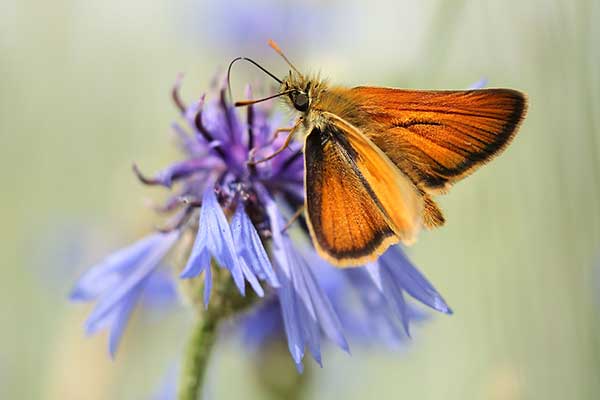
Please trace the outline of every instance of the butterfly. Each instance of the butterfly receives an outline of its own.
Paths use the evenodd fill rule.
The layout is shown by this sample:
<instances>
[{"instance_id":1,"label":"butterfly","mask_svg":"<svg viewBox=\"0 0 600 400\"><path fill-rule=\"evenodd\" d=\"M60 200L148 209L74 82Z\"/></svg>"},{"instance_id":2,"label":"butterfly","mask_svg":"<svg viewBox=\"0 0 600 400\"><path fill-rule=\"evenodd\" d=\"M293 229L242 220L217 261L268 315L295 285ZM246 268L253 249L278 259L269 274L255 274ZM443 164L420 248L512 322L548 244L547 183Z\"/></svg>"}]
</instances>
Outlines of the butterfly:
<instances>
[{"instance_id":1,"label":"butterfly","mask_svg":"<svg viewBox=\"0 0 600 400\"><path fill-rule=\"evenodd\" d=\"M317 252L325 259L339 267L362 265L374 260L390 246L397 243L412 244L422 228L431 229L444 225L444 216L432 196L446 193L453 184L467 176L502 152L514 137L526 113L527 99L523 93L510 89L493 89L446 91L412 90L365 86L350 88L330 85L324 80L302 74L287 58L276 44L270 40L270 45L292 68L284 79L279 79L251 59L240 57L232 62L242 59L249 61L276 80L281 85L278 93L263 99L236 102L236 106L248 105L284 95L289 106L301 114L292 127L279 130L289 132L284 145L268 157L250 162L255 164L269 160L285 149L299 130L304 130L305 196L304 209L309 232Z\"/></svg>"}]
</instances>

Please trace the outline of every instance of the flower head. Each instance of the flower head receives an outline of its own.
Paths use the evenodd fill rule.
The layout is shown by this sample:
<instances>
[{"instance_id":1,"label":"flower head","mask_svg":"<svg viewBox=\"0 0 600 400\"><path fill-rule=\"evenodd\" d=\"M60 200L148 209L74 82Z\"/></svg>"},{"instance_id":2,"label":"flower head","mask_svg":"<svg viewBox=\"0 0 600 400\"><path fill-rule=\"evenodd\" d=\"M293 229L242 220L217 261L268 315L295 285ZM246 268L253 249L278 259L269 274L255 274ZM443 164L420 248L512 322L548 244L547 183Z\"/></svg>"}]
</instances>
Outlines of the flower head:
<instances>
[{"instance_id":1,"label":"flower head","mask_svg":"<svg viewBox=\"0 0 600 400\"><path fill-rule=\"evenodd\" d=\"M304 204L303 163L300 144L294 143L272 160L258 165L247 162L255 155L259 157L271 154L280 147L285 139L274 135L278 127L273 122L283 118L273 113L269 105L249 106L241 116L228 101L223 89L188 106L180 99L177 84L173 91L173 97L185 123L172 125L186 158L148 178L135 167L135 172L143 183L167 187L174 192L158 210L174 214L164 233L156 233L114 254L83 277L74 291L73 299L98 301L88 321L88 331L93 332L104 326L111 328L111 353L115 349L131 310L146 282L151 279L162 259L184 233L195 233L189 257L179 276L184 279L199 278L204 282L203 303L210 310L214 275L217 267L229 274L238 293L244 297L248 286L259 297L265 298L258 305L263 317L245 325L257 338L270 336L270 331L286 337L291 357L300 371L306 350L321 365L321 338L326 338L345 351L349 351L348 334L365 341L383 340L390 343L402 340L408 335L410 322L423 316L406 300L406 294L438 311L450 313L450 309L439 294L398 249L390 249L376 262L359 269L336 270L318 257L312 250L296 242L299 237L308 237L306 226L300 218L299 228L291 228L287 210L296 210ZM350 307L349 296L361 307ZM298 235L290 235L290 229L296 229Z\"/></svg>"}]
</instances>

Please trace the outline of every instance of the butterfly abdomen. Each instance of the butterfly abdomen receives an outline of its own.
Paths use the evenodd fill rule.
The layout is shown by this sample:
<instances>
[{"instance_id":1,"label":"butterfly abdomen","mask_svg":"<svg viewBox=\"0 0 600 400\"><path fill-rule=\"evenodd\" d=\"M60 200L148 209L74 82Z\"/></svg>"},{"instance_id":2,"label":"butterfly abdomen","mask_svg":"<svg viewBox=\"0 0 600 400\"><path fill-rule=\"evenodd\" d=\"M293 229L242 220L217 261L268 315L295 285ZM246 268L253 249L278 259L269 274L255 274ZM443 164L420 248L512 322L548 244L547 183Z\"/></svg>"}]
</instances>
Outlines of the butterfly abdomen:
<instances>
[{"instance_id":1,"label":"butterfly abdomen","mask_svg":"<svg viewBox=\"0 0 600 400\"><path fill-rule=\"evenodd\" d=\"M445 223L445 219L442 212L434 201L428 195L424 194L424 208L423 223L424 227L430 229L440 227Z\"/></svg>"}]
</instances>

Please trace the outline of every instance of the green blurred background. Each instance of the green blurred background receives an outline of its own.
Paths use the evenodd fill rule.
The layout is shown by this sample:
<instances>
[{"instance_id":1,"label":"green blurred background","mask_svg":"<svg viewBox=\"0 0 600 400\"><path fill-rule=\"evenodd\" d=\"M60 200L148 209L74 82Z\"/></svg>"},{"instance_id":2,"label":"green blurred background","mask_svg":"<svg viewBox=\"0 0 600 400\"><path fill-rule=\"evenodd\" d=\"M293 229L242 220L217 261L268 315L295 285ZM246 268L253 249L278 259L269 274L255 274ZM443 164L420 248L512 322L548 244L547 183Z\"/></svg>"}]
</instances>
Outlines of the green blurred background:
<instances>
[{"instance_id":1,"label":"green blurred background","mask_svg":"<svg viewBox=\"0 0 600 400\"><path fill-rule=\"evenodd\" d=\"M600 132L600 1L398 1L258 2L256 17L265 19L247 31L239 18L243 2L107 0L59 0L51 2L4 0L0 6L0 180L3 184L0 212L3 267L0 295L0 399L148 399L176 363L187 334L190 316L180 308L160 316L136 314L114 362L108 357L105 334L85 339L82 325L89 307L68 303L66 294L80 272L107 253L148 231L159 221L147 206L148 199L162 199L162 192L140 187L129 170L133 159L151 173L178 157L169 135L170 123L178 116L168 94L178 72L186 72L182 95L191 102L207 88L215 71L239 54L258 58L281 76L288 69L269 53L264 40L272 36L303 70L320 70L334 82L421 88L463 88L485 76L491 86L513 87L529 93L530 112L517 138L505 154L439 199L449 221L443 229L426 233L408 253L456 311L452 317L438 315L415 330L412 346L400 354L354 347L352 357L330 348L324 352L325 369L312 369L308 398L499 399L596 399L600 397ZM210 389L215 399L261 398L261 388L254 376L258 367L235 340L219 343L210 374ZM233 85L266 80L251 69L237 66ZM280 370L262 371L276 376Z\"/></svg>"}]
</instances>

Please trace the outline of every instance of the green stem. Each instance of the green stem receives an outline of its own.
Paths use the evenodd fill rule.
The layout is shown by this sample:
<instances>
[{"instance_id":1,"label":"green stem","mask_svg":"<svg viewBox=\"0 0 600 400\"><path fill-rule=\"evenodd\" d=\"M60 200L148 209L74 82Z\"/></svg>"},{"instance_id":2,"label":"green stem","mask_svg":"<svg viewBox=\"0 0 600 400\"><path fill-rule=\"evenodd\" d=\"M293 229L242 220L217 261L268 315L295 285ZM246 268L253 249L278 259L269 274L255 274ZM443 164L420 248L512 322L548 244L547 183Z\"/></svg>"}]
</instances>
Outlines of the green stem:
<instances>
[{"instance_id":1,"label":"green stem","mask_svg":"<svg viewBox=\"0 0 600 400\"><path fill-rule=\"evenodd\" d=\"M196 284L200 280L195 280L189 288L188 295L198 314L198 320L193 330L187 347L179 383L178 400L198 400L203 387L209 359L217 338L218 325L221 320L229 317L249 307L257 298L250 292L244 297L239 294L234 282L228 271L213 265L213 288L209 308L204 309L200 293L202 288Z\"/></svg>"},{"instance_id":2,"label":"green stem","mask_svg":"<svg viewBox=\"0 0 600 400\"><path fill-rule=\"evenodd\" d=\"M219 318L213 313L206 313L198 321L192 332L192 335L188 343L182 372L180 382L178 397L179 400L197 400L202 389L207 368L208 361L216 340L217 328Z\"/></svg>"}]
</instances>

